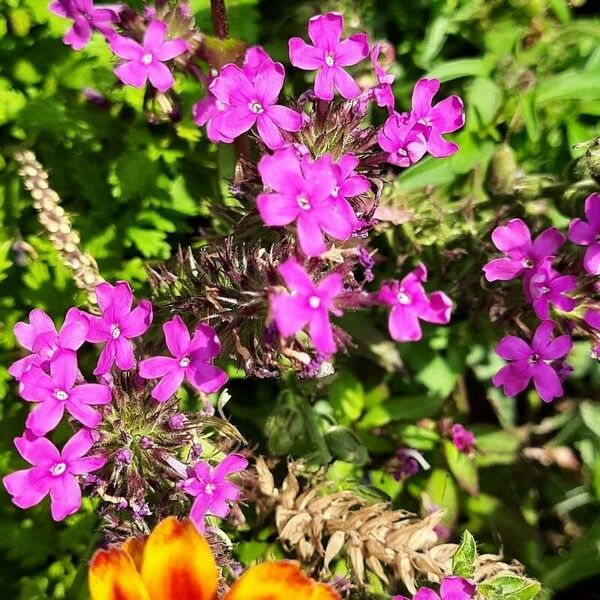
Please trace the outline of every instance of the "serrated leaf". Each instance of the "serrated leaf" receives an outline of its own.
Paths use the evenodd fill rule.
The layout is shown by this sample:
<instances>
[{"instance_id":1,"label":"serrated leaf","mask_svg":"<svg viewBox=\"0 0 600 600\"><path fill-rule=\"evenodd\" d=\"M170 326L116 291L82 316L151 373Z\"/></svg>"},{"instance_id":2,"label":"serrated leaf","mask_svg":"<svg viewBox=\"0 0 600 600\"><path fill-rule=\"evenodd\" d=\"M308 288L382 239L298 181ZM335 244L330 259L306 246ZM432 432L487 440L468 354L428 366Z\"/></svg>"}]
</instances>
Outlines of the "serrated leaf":
<instances>
[{"instance_id":1,"label":"serrated leaf","mask_svg":"<svg viewBox=\"0 0 600 600\"><path fill-rule=\"evenodd\" d=\"M461 542L452 559L452 571L454 575L469 579L473 577L477 555L477 550L476 541L468 530L465 530L462 536Z\"/></svg>"},{"instance_id":2,"label":"serrated leaf","mask_svg":"<svg viewBox=\"0 0 600 600\"><path fill-rule=\"evenodd\" d=\"M478 590L479 594L485 598L491 600L531 600L537 596L541 589L541 584L534 580L514 575L499 575L479 585Z\"/></svg>"}]
</instances>

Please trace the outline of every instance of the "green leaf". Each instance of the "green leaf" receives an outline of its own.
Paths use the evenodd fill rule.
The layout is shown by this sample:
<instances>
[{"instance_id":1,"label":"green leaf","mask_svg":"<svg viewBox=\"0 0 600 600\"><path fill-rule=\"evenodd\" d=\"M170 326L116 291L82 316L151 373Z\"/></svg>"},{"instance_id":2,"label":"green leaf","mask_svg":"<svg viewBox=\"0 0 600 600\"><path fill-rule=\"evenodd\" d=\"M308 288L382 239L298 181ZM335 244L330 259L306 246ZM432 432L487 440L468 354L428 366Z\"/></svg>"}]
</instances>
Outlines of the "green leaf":
<instances>
[{"instance_id":1,"label":"green leaf","mask_svg":"<svg viewBox=\"0 0 600 600\"><path fill-rule=\"evenodd\" d=\"M478 593L485 598L491 600L531 600L537 596L541 589L541 584L534 580L519 576L513 575L500 575L478 585Z\"/></svg>"},{"instance_id":2,"label":"green leaf","mask_svg":"<svg viewBox=\"0 0 600 600\"><path fill-rule=\"evenodd\" d=\"M333 408L335 416L338 422L348 424L358 419L362 413L364 406L364 389L360 382L352 373L344 371L339 374L331 385L330 392L330 401Z\"/></svg>"},{"instance_id":3,"label":"green leaf","mask_svg":"<svg viewBox=\"0 0 600 600\"><path fill-rule=\"evenodd\" d=\"M473 578L477 553L477 548L475 540L469 531L465 530L462 536L461 542L452 559L452 573L457 576L469 579Z\"/></svg>"},{"instance_id":4,"label":"green leaf","mask_svg":"<svg viewBox=\"0 0 600 600\"><path fill-rule=\"evenodd\" d=\"M490 68L484 59L460 59L448 61L440 64L434 67L427 73L426 77L439 79L442 82L450 81L458 78L472 76L487 77L490 72Z\"/></svg>"},{"instance_id":5,"label":"green leaf","mask_svg":"<svg viewBox=\"0 0 600 600\"><path fill-rule=\"evenodd\" d=\"M479 486L478 473L474 461L458 450L450 440L444 440L443 445L444 453L450 470L457 480L460 486L471 495L477 495L479 491Z\"/></svg>"}]
</instances>

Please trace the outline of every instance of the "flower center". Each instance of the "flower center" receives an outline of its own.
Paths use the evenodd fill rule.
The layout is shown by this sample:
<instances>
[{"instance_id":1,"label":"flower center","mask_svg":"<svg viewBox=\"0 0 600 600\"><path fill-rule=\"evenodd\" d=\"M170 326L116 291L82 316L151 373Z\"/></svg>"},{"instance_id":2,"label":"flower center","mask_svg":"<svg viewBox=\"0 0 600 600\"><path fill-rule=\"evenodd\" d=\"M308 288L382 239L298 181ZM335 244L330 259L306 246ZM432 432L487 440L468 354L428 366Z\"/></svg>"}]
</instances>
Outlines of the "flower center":
<instances>
[{"instance_id":1,"label":"flower center","mask_svg":"<svg viewBox=\"0 0 600 600\"><path fill-rule=\"evenodd\" d=\"M111 330L111 334L113 339L117 339L120 337L121 333L120 329L118 325L112 325Z\"/></svg>"},{"instance_id":2,"label":"flower center","mask_svg":"<svg viewBox=\"0 0 600 600\"><path fill-rule=\"evenodd\" d=\"M151 53L147 53L143 55L141 61L143 64L148 65L152 63L153 59L153 55Z\"/></svg>"},{"instance_id":3,"label":"flower center","mask_svg":"<svg viewBox=\"0 0 600 600\"><path fill-rule=\"evenodd\" d=\"M529 257L522 259L522 266L525 268L529 269L533 268L534 264L534 261Z\"/></svg>"},{"instance_id":4,"label":"flower center","mask_svg":"<svg viewBox=\"0 0 600 600\"><path fill-rule=\"evenodd\" d=\"M204 490L207 495L212 495L216 488L215 484L209 483L205 485L205 490Z\"/></svg>"},{"instance_id":5,"label":"flower center","mask_svg":"<svg viewBox=\"0 0 600 600\"><path fill-rule=\"evenodd\" d=\"M190 359L187 357L183 357L179 362L179 366L183 368L187 368L188 367L190 363Z\"/></svg>"},{"instance_id":6,"label":"flower center","mask_svg":"<svg viewBox=\"0 0 600 600\"><path fill-rule=\"evenodd\" d=\"M340 190L340 186L334 186L334 187L331 194L334 197L338 197Z\"/></svg>"},{"instance_id":7,"label":"flower center","mask_svg":"<svg viewBox=\"0 0 600 600\"><path fill-rule=\"evenodd\" d=\"M309 199L303 194L301 194L297 196L296 200L299 207L303 210L307 211L311 209L311 205Z\"/></svg>"},{"instance_id":8,"label":"flower center","mask_svg":"<svg viewBox=\"0 0 600 600\"><path fill-rule=\"evenodd\" d=\"M431 119L428 117L423 117L418 120L418 123L423 125L428 126L431 124Z\"/></svg>"},{"instance_id":9,"label":"flower center","mask_svg":"<svg viewBox=\"0 0 600 600\"><path fill-rule=\"evenodd\" d=\"M540 358L538 354L534 353L529 358L529 362L530 364L534 364L538 362Z\"/></svg>"},{"instance_id":10,"label":"flower center","mask_svg":"<svg viewBox=\"0 0 600 600\"><path fill-rule=\"evenodd\" d=\"M54 465L50 470L50 471L53 476L59 476L63 474L66 470L66 464L62 462Z\"/></svg>"},{"instance_id":11,"label":"flower center","mask_svg":"<svg viewBox=\"0 0 600 600\"><path fill-rule=\"evenodd\" d=\"M328 53L325 57L325 64L330 67L333 67L335 62L334 59L333 55L329 54Z\"/></svg>"},{"instance_id":12,"label":"flower center","mask_svg":"<svg viewBox=\"0 0 600 600\"><path fill-rule=\"evenodd\" d=\"M265 111L261 103L257 101L254 101L250 103L249 108L253 113L257 114L261 114Z\"/></svg>"},{"instance_id":13,"label":"flower center","mask_svg":"<svg viewBox=\"0 0 600 600\"><path fill-rule=\"evenodd\" d=\"M402 290L400 290L397 295L396 297L398 302L402 305L406 305L411 303L411 296Z\"/></svg>"},{"instance_id":14,"label":"flower center","mask_svg":"<svg viewBox=\"0 0 600 600\"><path fill-rule=\"evenodd\" d=\"M55 396L58 400L63 401L67 400L68 398L68 394L66 391L62 390L58 390L55 392Z\"/></svg>"},{"instance_id":15,"label":"flower center","mask_svg":"<svg viewBox=\"0 0 600 600\"><path fill-rule=\"evenodd\" d=\"M317 296L312 295L314 296L310 296L308 301L311 308L316 309L320 307L321 303L321 299Z\"/></svg>"},{"instance_id":16,"label":"flower center","mask_svg":"<svg viewBox=\"0 0 600 600\"><path fill-rule=\"evenodd\" d=\"M403 148L399 148L397 151L397 154L400 156L404 157L408 156L408 154L407 150Z\"/></svg>"}]
</instances>

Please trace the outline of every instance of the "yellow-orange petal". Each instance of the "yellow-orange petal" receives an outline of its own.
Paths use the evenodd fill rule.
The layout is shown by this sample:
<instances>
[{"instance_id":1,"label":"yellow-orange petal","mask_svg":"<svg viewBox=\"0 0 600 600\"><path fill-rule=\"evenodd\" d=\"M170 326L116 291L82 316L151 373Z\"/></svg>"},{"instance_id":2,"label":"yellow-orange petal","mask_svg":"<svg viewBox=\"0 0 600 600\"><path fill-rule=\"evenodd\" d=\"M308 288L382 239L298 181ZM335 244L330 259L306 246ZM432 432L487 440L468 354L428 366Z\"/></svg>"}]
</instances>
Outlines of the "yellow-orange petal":
<instances>
[{"instance_id":1,"label":"yellow-orange petal","mask_svg":"<svg viewBox=\"0 0 600 600\"><path fill-rule=\"evenodd\" d=\"M142 578L149 592L151 600L214 600L216 596L218 577L217 567L210 546L190 520L179 522L175 517L168 517L158 524L146 541L142 565Z\"/></svg>"},{"instance_id":2,"label":"yellow-orange petal","mask_svg":"<svg viewBox=\"0 0 600 600\"><path fill-rule=\"evenodd\" d=\"M334 590L323 584L318 584L301 572L297 562L284 560L267 562L256 565L245 572L239 580L234 583L224 600L338 600L340 596Z\"/></svg>"},{"instance_id":3,"label":"yellow-orange petal","mask_svg":"<svg viewBox=\"0 0 600 600\"><path fill-rule=\"evenodd\" d=\"M144 585L141 576L138 572L130 555L120 548L113 548L107 551L101 549L95 553L91 562L88 575L89 590L91 600L150 600L150 596Z\"/></svg>"},{"instance_id":4,"label":"yellow-orange petal","mask_svg":"<svg viewBox=\"0 0 600 600\"><path fill-rule=\"evenodd\" d=\"M141 538L129 538L122 544L121 548L128 553L131 557L134 563L137 570L141 573L141 570L143 559L144 550L147 537Z\"/></svg>"}]
</instances>

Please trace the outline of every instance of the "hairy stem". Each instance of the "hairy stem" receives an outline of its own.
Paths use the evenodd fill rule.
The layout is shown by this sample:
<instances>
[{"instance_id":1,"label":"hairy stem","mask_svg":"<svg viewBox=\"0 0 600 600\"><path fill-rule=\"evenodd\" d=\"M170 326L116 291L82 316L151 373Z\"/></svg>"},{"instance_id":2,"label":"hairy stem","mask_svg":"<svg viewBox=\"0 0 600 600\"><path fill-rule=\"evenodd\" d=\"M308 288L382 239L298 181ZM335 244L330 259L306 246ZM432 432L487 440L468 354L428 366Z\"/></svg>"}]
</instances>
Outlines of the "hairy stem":
<instances>
[{"instance_id":1,"label":"hairy stem","mask_svg":"<svg viewBox=\"0 0 600 600\"><path fill-rule=\"evenodd\" d=\"M227 13L224 0L211 0L211 8L213 24L215 35L221 39L226 39L229 35L229 31Z\"/></svg>"}]
</instances>

